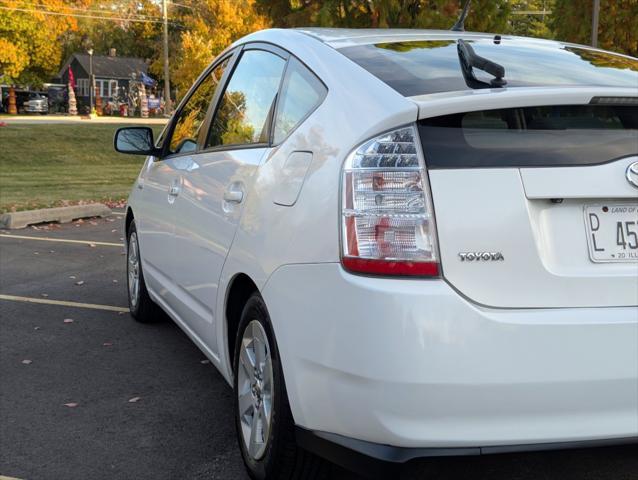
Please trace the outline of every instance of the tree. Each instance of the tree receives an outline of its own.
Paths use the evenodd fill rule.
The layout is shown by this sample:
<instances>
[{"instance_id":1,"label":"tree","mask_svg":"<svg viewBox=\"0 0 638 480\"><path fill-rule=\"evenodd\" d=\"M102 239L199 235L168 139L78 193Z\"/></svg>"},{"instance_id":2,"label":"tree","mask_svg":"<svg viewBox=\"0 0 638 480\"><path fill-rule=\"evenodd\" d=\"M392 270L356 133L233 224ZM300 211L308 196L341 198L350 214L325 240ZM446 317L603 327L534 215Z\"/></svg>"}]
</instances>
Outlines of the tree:
<instances>
[{"instance_id":1,"label":"tree","mask_svg":"<svg viewBox=\"0 0 638 480\"><path fill-rule=\"evenodd\" d=\"M2 6L23 10L0 10L0 77L4 83L13 83L38 85L49 80L56 74L61 62L63 50L62 45L59 39L64 32L77 29L77 23L75 19L66 15L49 15L36 10L40 10L65 14L70 12L64 0L11 1L7 0Z\"/></svg>"},{"instance_id":2,"label":"tree","mask_svg":"<svg viewBox=\"0 0 638 480\"><path fill-rule=\"evenodd\" d=\"M268 27L270 23L265 15L258 12L255 8L255 0L182 0L187 7L179 19L183 26L183 30L172 47L176 50L171 63L171 81L182 95L192 85L194 81L218 54L234 41L249 33Z\"/></svg>"},{"instance_id":3,"label":"tree","mask_svg":"<svg viewBox=\"0 0 638 480\"><path fill-rule=\"evenodd\" d=\"M513 34L523 36L528 36L538 38L553 38L554 33L551 28L551 18L550 14L529 14L525 15L510 15L507 32ZM519 11L541 12L553 10L555 2L554 0L512 0L511 5L512 12Z\"/></svg>"},{"instance_id":4,"label":"tree","mask_svg":"<svg viewBox=\"0 0 638 480\"><path fill-rule=\"evenodd\" d=\"M634 56L638 56L638 30L637 26L638 12L638 0L601 0L599 28L598 33L598 42L600 48L621 52ZM555 0L555 5L552 16L552 26L558 39L576 43L589 44L591 39L593 1L589 0Z\"/></svg>"},{"instance_id":5,"label":"tree","mask_svg":"<svg viewBox=\"0 0 638 480\"><path fill-rule=\"evenodd\" d=\"M78 30L66 32L62 40L64 45L64 59L74 52L83 51L89 45L93 48L96 54L107 54L111 48L115 48L118 55L150 59L155 58L158 54L162 28L160 23L135 21L140 19L155 20L162 18L159 4L150 0L113 0L107 3L99 0L88 0L87 6L95 16L114 17L118 18L113 20L90 18L78 18Z\"/></svg>"},{"instance_id":6,"label":"tree","mask_svg":"<svg viewBox=\"0 0 638 480\"><path fill-rule=\"evenodd\" d=\"M288 0L259 0L259 8L272 18L274 25L283 27L312 25L328 27L357 27L388 28L396 27L411 28L433 28L450 29L460 14L463 0ZM471 13L466 24L468 29L486 31L504 31L510 9L509 0L475 0L472 4Z\"/></svg>"}]
</instances>

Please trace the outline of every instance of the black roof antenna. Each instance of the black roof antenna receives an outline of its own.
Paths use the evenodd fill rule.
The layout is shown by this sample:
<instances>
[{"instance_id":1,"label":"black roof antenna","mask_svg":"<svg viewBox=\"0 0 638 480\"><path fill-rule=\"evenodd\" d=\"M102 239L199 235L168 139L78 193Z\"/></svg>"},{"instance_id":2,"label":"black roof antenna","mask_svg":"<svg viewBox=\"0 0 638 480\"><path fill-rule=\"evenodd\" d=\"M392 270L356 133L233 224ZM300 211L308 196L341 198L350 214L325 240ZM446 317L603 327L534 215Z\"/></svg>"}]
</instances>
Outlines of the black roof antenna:
<instances>
[{"instance_id":1,"label":"black roof antenna","mask_svg":"<svg viewBox=\"0 0 638 480\"><path fill-rule=\"evenodd\" d=\"M451 29L451 31L465 31L464 22L469 12L469 7L471 3L471 0L466 0L465 4L461 13L457 21Z\"/></svg>"}]
</instances>

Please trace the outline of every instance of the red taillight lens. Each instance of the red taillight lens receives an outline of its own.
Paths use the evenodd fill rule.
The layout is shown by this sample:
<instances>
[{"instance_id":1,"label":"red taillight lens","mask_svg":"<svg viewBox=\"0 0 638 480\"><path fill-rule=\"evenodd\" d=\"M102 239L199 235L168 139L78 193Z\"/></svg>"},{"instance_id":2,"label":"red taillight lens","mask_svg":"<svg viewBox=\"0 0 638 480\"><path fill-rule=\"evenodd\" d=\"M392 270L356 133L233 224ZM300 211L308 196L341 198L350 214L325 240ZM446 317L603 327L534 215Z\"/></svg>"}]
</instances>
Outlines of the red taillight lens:
<instances>
[{"instance_id":1,"label":"red taillight lens","mask_svg":"<svg viewBox=\"0 0 638 480\"><path fill-rule=\"evenodd\" d=\"M378 275L439 276L439 271L433 210L424 162L417 141L415 127L409 126L387 133L366 142L349 155L344 165L343 177L342 220L342 265L349 271Z\"/></svg>"}]
</instances>

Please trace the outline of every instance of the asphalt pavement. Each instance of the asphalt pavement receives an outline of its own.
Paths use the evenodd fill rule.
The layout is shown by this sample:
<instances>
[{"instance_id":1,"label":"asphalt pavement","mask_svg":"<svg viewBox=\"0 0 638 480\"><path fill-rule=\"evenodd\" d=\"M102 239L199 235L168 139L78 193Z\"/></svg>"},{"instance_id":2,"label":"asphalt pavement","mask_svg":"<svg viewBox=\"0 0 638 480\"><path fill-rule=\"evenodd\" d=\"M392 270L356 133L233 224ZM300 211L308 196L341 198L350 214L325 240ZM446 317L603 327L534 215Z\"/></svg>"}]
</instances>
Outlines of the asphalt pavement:
<instances>
[{"instance_id":1,"label":"asphalt pavement","mask_svg":"<svg viewBox=\"0 0 638 480\"><path fill-rule=\"evenodd\" d=\"M24 480L175 479L247 479L236 443L232 410L232 391L223 378L173 322L167 319L151 325L135 323L126 310L125 258L122 249L123 215L14 231L0 230L0 478L13 477ZM638 480L638 446L461 458L442 458L408 464L401 479L575 480ZM333 479L353 480L359 477L334 468Z\"/></svg>"}]
</instances>

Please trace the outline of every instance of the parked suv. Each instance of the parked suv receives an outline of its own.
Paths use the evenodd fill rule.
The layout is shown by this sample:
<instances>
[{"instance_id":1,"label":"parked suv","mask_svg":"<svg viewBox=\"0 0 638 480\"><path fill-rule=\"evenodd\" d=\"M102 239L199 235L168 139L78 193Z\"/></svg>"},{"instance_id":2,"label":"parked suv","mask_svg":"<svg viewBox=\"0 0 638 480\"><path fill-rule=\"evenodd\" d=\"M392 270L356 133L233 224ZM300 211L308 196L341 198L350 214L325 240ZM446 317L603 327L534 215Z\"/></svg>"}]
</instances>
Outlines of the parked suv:
<instances>
[{"instance_id":1,"label":"parked suv","mask_svg":"<svg viewBox=\"0 0 638 480\"><path fill-rule=\"evenodd\" d=\"M120 128L114 141L117 151L148 155L130 196L126 216L129 303L132 316L145 323L156 319L159 306L189 335L234 389L238 441L248 472L255 479L312 478L326 468L319 456L379 474L385 466L431 455L469 455L638 441L638 59L578 45L488 34L442 31L307 29L260 31L232 44L201 74L156 142L149 128Z\"/></svg>"}]
</instances>

